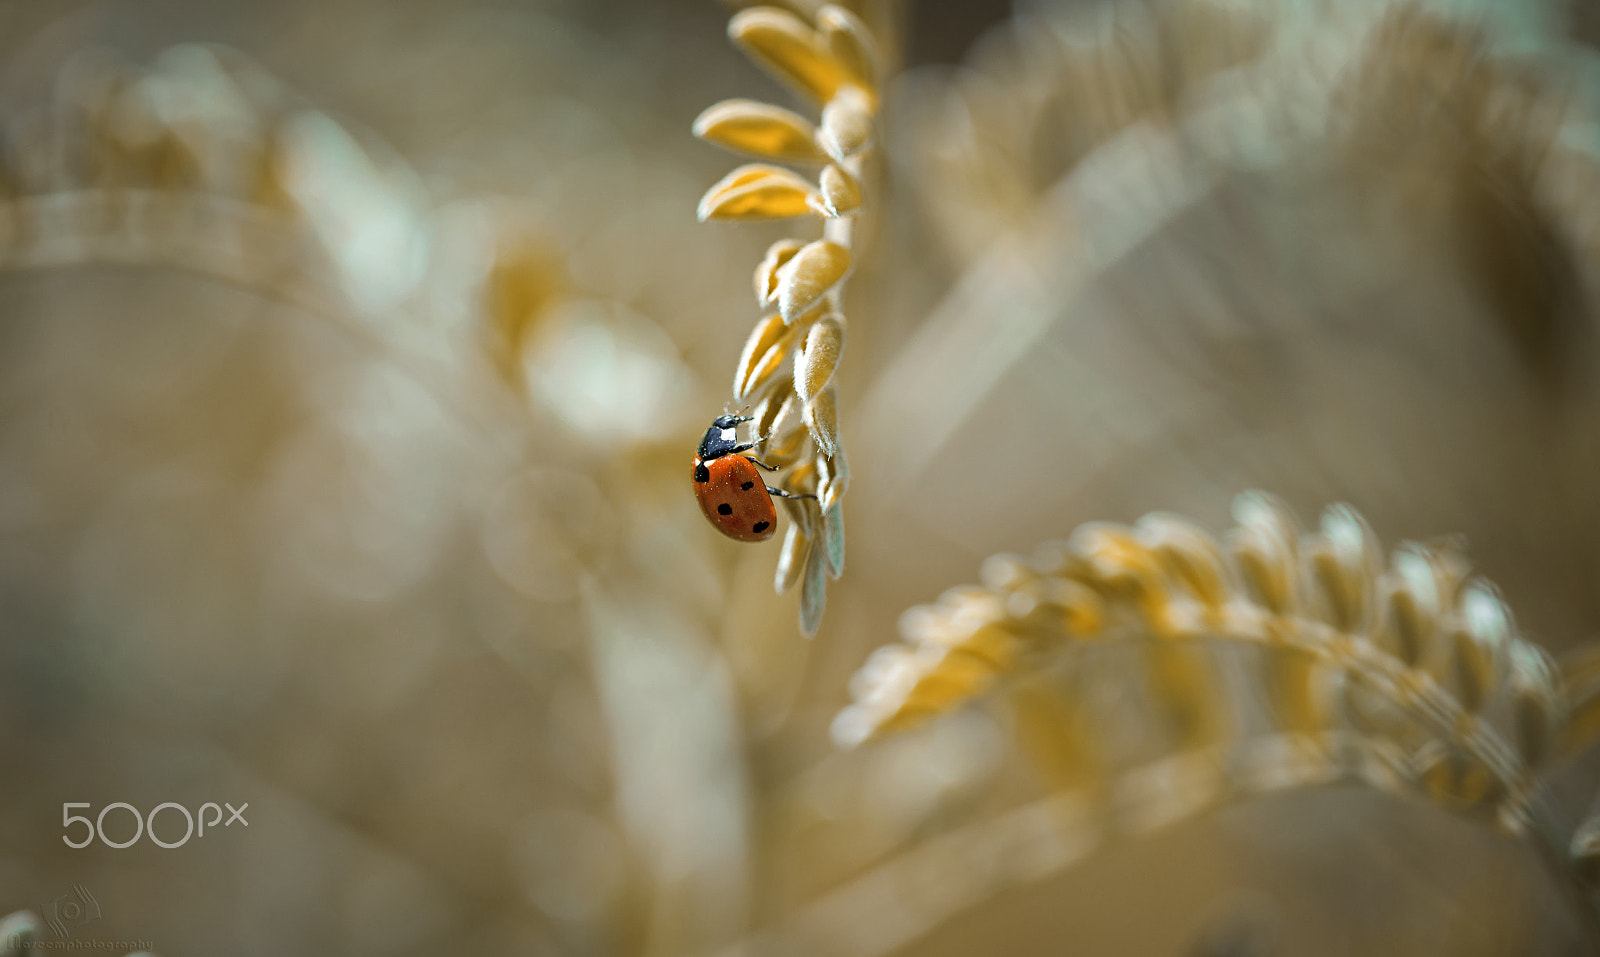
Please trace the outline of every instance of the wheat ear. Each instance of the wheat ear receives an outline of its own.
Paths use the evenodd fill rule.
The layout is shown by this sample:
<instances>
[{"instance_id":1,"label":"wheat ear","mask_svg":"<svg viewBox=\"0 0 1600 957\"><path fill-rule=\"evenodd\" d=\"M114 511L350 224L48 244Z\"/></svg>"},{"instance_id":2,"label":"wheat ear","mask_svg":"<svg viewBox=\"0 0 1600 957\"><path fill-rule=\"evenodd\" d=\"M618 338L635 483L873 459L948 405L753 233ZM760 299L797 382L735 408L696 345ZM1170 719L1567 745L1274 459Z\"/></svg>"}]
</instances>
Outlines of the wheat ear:
<instances>
[{"instance_id":1,"label":"wheat ear","mask_svg":"<svg viewBox=\"0 0 1600 957\"><path fill-rule=\"evenodd\" d=\"M1427 734L1414 755L1415 779L1433 798L1495 805L1513 831L1525 818L1533 780L1571 731L1573 709L1558 669L1542 649L1518 636L1511 614L1489 582L1467 576L1466 560L1450 546L1402 545L1384 564L1379 543L1361 516L1348 506L1329 507L1316 534L1301 534L1289 512L1271 496L1249 492L1234 503L1235 526L1220 541L1183 518L1158 512L1129 527L1099 523L1083 526L1064 544L1045 545L1032 562L1003 554L985 562L982 586L951 589L935 605L914 608L901 619L906 643L879 650L856 678L854 703L835 720L836 739L849 745L950 709L990 687L998 676L1036 668L1053 648L1074 642L1138 636L1162 643L1207 639L1257 644L1338 675L1340 696L1376 697ZM1382 737L1395 730L1362 704L1320 697L1304 667L1266 674L1282 730L1311 737L1347 724Z\"/></svg>"},{"instance_id":2,"label":"wheat ear","mask_svg":"<svg viewBox=\"0 0 1600 957\"><path fill-rule=\"evenodd\" d=\"M817 123L779 106L742 99L723 101L704 111L694 123L694 134L709 142L763 159L821 168L814 180L783 166L760 162L741 166L710 188L699 204L699 219L743 220L817 216L822 222L820 238L781 240L770 247L755 271L755 295L766 314L750 333L736 368L732 390L734 403L754 406L754 426L765 460L787 469L782 488L796 494L815 494L816 500L783 500L791 518L777 566L774 586L779 593L800 586L800 628L808 637L817 631L824 611L826 580L842 574L844 559L843 499L849 480L834 382L845 341L846 322L841 303L844 284L853 266L854 215L863 204L863 162L872 145L879 72L877 45L863 20L840 6L822 5L809 20L783 9L755 6L730 19L729 37L760 66L821 108Z\"/></svg>"},{"instance_id":3,"label":"wheat ear","mask_svg":"<svg viewBox=\"0 0 1600 957\"><path fill-rule=\"evenodd\" d=\"M904 642L876 651L851 684L854 701L834 720L834 737L847 747L948 711L999 684L1015 689L1078 644L1113 639L1146 643L1154 694L1190 717L1218 706L1198 672L1161 663L1161 655L1203 648L1205 642L1252 645L1263 650L1257 682L1272 706L1273 734L1227 747L1213 734L1180 735L1188 755L1205 755L1224 775L1194 801L1198 808L1220 794L1258 790L1297 762L1328 773L1288 774L1290 780L1357 779L1492 819L1506 832L1525 837L1561 871L1593 926L1593 902L1582 889L1600 875L1600 816L1582 825L1568 844L1543 803L1542 780L1557 761L1589 745L1600 732L1600 652L1580 656L1563 667L1518 633L1512 615L1490 583L1470 575L1464 556L1451 545L1404 544L1386 558L1376 536L1354 508L1327 508L1315 533L1303 534L1284 505L1262 493L1246 493L1234 502L1236 526L1219 539L1179 516L1153 513L1129 527L1098 523L1080 527L1066 543L1045 545L1031 561L1003 554L985 562L982 585L951 589L935 605L912 608L901 620ZM1237 759L1266 741L1276 741L1268 764ZM1158 817L1194 810L1164 808Z\"/></svg>"}]
</instances>

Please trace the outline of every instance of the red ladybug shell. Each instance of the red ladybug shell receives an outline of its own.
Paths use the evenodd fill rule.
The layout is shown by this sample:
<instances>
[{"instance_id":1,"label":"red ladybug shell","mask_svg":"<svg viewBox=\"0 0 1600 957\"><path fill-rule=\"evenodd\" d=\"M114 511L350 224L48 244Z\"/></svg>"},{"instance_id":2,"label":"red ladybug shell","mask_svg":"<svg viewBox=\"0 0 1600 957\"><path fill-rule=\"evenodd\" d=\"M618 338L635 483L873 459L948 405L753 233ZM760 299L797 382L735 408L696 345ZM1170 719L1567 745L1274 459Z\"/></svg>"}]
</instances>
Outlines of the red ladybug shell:
<instances>
[{"instance_id":1,"label":"red ladybug shell","mask_svg":"<svg viewBox=\"0 0 1600 957\"><path fill-rule=\"evenodd\" d=\"M742 455L730 454L703 461L699 455L695 455L693 476L696 496L707 519L722 533L739 541L758 542L771 538L775 531L777 520L774 504L756 467Z\"/></svg>"}]
</instances>

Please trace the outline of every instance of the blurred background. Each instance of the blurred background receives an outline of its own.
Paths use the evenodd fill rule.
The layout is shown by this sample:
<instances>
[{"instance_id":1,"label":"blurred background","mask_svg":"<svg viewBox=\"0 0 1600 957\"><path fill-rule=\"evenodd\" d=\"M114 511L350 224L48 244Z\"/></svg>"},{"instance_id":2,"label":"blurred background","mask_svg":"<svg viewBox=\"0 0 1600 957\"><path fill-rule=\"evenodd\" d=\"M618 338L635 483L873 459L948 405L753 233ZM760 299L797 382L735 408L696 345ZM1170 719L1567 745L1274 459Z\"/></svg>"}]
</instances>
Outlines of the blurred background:
<instances>
[{"instance_id":1,"label":"blurred background","mask_svg":"<svg viewBox=\"0 0 1600 957\"><path fill-rule=\"evenodd\" d=\"M1460 534L1534 637L1558 655L1592 636L1600 523L1591 290L1600 246L1593 6L1547 0L1397 6L1378 2L927 0L867 7L892 61L839 390L852 467L849 562L814 641L799 637L793 597L772 594L775 549L725 541L697 514L688 463L756 318L748 272L787 225L696 224L695 202L732 164L688 132L701 109L729 96L795 104L726 42L727 5L708 0L290 0L272 4L202 0L5 0L0 23L0 911L56 912L72 938L139 939L161 955L1151 954L1563 954L1588 952L1578 915L1528 848L1475 821L1354 788L1301 793L1202 814L1018 884L940 867L940 845L1056 787L1016 746L1006 710L980 705L879 745L840 752L828 735L853 670L894 634L901 610L975 577L984 556L1066 536L1079 523L1172 508L1219 528L1236 491L1262 487L1309 515L1347 500L1389 541ZM245 819L177 846L64 847L64 805L249 804ZM1105 666L1073 684L1110 751L1159 756L1167 733ZM1577 816L1600 776L1580 765L1559 784ZM126 841L129 812L113 809L104 828Z\"/></svg>"}]
</instances>

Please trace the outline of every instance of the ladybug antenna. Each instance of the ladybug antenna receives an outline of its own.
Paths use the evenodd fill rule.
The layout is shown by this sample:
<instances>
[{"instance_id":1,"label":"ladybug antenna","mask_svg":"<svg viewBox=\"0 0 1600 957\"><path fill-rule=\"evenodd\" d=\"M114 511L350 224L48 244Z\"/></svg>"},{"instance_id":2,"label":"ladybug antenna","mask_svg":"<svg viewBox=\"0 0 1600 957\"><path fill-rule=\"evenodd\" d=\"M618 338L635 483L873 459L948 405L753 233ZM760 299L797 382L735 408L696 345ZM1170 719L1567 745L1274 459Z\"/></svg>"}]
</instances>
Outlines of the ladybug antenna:
<instances>
[{"instance_id":1,"label":"ladybug antenna","mask_svg":"<svg viewBox=\"0 0 1600 957\"><path fill-rule=\"evenodd\" d=\"M713 427L717 428L728 429L735 427L738 423L752 421L751 417L747 416L730 413L726 413L713 420ZM746 411L741 408L741 412Z\"/></svg>"}]
</instances>

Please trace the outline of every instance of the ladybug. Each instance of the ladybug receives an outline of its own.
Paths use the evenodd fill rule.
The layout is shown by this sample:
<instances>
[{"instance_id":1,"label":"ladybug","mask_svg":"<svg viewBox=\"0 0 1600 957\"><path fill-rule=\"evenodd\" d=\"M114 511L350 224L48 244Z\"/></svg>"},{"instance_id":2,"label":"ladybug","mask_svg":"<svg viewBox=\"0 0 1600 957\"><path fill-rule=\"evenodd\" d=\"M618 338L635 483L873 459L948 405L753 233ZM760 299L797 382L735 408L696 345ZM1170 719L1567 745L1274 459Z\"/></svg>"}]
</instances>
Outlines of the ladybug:
<instances>
[{"instance_id":1,"label":"ladybug","mask_svg":"<svg viewBox=\"0 0 1600 957\"><path fill-rule=\"evenodd\" d=\"M703 438L695 454L692 474L696 496L707 519L723 534L740 541L757 542L770 538L775 533L777 517L771 495L795 499L816 497L812 495L797 495L766 485L757 467L771 471L778 469L743 453L755 448L755 443L737 443L736 425L752 420L747 416L723 415L715 419Z\"/></svg>"}]
</instances>

